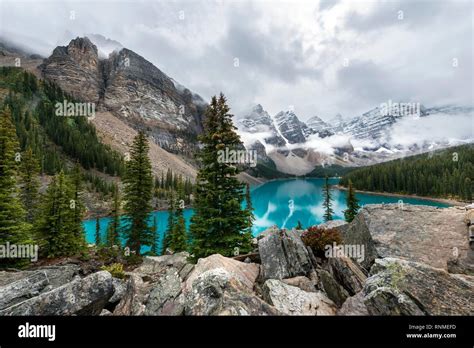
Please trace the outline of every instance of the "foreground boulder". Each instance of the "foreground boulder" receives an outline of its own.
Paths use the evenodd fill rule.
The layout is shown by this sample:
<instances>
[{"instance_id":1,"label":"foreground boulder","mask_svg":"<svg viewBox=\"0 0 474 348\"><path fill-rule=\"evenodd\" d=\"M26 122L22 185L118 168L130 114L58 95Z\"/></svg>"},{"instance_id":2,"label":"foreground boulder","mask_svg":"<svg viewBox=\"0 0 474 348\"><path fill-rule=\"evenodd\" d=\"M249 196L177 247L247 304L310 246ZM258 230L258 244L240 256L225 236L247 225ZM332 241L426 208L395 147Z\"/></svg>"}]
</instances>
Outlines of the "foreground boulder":
<instances>
[{"instance_id":1,"label":"foreground boulder","mask_svg":"<svg viewBox=\"0 0 474 348\"><path fill-rule=\"evenodd\" d=\"M364 206L354 220L345 231L341 231L343 236L344 243L353 245L360 244L364 245L365 251L365 258L360 264L368 271L376 258L393 257L424 263L433 267L446 269L448 261L456 251L462 259L466 256L469 246L467 242L465 218L465 210L458 208L439 208L426 206L403 204L379 204Z\"/></svg>"},{"instance_id":2,"label":"foreground boulder","mask_svg":"<svg viewBox=\"0 0 474 348\"><path fill-rule=\"evenodd\" d=\"M258 248L260 255L262 267L262 279L281 279L290 278L298 276L307 276L314 270L308 250L302 241L299 233L295 230L287 230L270 229L264 232L264 237L260 238L258 242Z\"/></svg>"},{"instance_id":3,"label":"foreground boulder","mask_svg":"<svg viewBox=\"0 0 474 348\"><path fill-rule=\"evenodd\" d=\"M336 314L341 315L348 315L361 316L365 316L370 315L364 302L364 296L363 292L359 292L359 293L353 296L348 298L343 304Z\"/></svg>"},{"instance_id":4,"label":"foreground boulder","mask_svg":"<svg viewBox=\"0 0 474 348\"><path fill-rule=\"evenodd\" d=\"M38 295L43 292L46 292L58 287L72 280L79 270L79 267L75 265L67 265L65 266L51 266L43 268L40 270L12 272L0 272L0 310L11 306L15 304Z\"/></svg>"},{"instance_id":5,"label":"foreground boulder","mask_svg":"<svg viewBox=\"0 0 474 348\"><path fill-rule=\"evenodd\" d=\"M100 314L104 306L112 295L114 291L112 281L112 277L110 273L105 271L101 271L90 275L82 279L78 278L64 285L50 291L41 294L0 311L0 315L96 315Z\"/></svg>"},{"instance_id":6,"label":"foreground boulder","mask_svg":"<svg viewBox=\"0 0 474 348\"><path fill-rule=\"evenodd\" d=\"M268 303L274 306L280 312L287 315L334 315L336 311L336 306L322 291L310 292L304 291L297 287L286 284L280 280L270 279L263 284L263 297Z\"/></svg>"},{"instance_id":7,"label":"foreground boulder","mask_svg":"<svg viewBox=\"0 0 474 348\"><path fill-rule=\"evenodd\" d=\"M204 258L199 259L193 270L187 279L184 287L186 292L190 291L193 285L194 280L200 276L203 273L207 271L219 268L225 269L231 276L233 278L237 279L247 290L252 291L255 283L260 271L259 265L254 263L246 263L225 257L219 254L214 254Z\"/></svg>"},{"instance_id":8,"label":"foreground boulder","mask_svg":"<svg viewBox=\"0 0 474 348\"><path fill-rule=\"evenodd\" d=\"M364 288L364 302L370 315L472 315L474 311L474 276L451 274L444 270L435 268L419 263L393 258L377 259L371 271L372 276L368 278Z\"/></svg>"},{"instance_id":9,"label":"foreground boulder","mask_svg":"<svg viewBox=\"0 0 474 348\"><path fill-rule=\"evenodd\" d=\"M249 288L247 284L242 283L238 278L224 268L215 268L206 271L193 278L192 284L186 294L186 304L185 315L279 315L278 311L255 295Z\"/></svg>"},{"instance_id":10,"label":"foreground boulder","mask_svg":"<svg viewBox=\"0 0 474 348\"><path fill-rule=\"evenodd\" d=\"M361 291L367 278L367 277L362 270L358 264L351 259L347 257L333 257L328 259L328 265L331 274L338 283L347 291L350 296L352 296Z\"/></svg>"}]
</instances>

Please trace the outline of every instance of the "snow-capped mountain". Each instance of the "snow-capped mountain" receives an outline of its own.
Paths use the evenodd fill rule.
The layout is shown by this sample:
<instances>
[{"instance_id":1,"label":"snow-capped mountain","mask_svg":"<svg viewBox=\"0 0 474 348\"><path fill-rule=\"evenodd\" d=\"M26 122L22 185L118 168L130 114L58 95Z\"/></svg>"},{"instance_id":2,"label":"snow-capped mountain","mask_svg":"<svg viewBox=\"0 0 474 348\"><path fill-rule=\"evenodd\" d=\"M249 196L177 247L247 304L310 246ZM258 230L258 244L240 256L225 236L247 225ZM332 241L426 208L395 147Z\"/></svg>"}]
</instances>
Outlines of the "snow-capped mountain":
<instances>
[{"instance_id":1,"label":"snow-capped mountain","mask_svg":"<svg viewBox=\"0 0 474 348\"><path fill-rule=\"evenodd\" d=\"M340 114L328 122L317 116L310 117L306 122L301 121L295 113L290 111L281 111L272 117L259 104L237 122L239 131L247 146L255 148L255 143L260 150L259 155L267 161L271 159L279 170L286 173L299 175L308 173L318 165L335 164L346 166L368 165L401 157L425 152L469 142L474 142L474 137L472 123L474 119L474 107L446 106L426 108L421 105L411 106L390 102L389 107L379 106L349 120L344 120ZM460 131L454 130L453 134L446 133L444 124L460 123ZM264 147L266 154L261 154ZM471 126L462 126L467 123Z\"/></svg>"},{"instance_id":2,"label":"snow-capped mountain","mask_svg":"<svg viewBox=\"0 0 474 348\"><path fill-rule=\"evenodd\" d=\"M293 111L282 111L274 116L275 126L279 133L288 143L293 144L304 143L306 139L311 133L311 131L305 123L300 121Z\"/></svg>"},{"instance_id":3,"label":"snow-capped mountain","mask_svg":"<svg viewBox=\"0 0 474 348\"><path fill-rule=\"evenodd\" d=\"M343 133L359 139L364 139L377 140L386 137L386 133L397 120L403 117L422 117L427 115L424 107L420 106L419 111L414 110L415 108L406 111L409 112L399 112L397 109L390 112L384 111L381 107L377 107L353 119L346 123L340 124Z\"/></svg>"},{"instance_id":4,"label":"snow-capped mountain","mask_svg":"<svg viewBox=\"0 0 474 348\"><path fill-rule=\"evenodd\" d=\"M306 122L307 126L314 132L311 134L317 134L321 137L325 137L330 136L334 134L333 130L337 127L333 125L324 121L320 118L318 116L314 116L309 119Z\"/></svg>"}]
</instances>

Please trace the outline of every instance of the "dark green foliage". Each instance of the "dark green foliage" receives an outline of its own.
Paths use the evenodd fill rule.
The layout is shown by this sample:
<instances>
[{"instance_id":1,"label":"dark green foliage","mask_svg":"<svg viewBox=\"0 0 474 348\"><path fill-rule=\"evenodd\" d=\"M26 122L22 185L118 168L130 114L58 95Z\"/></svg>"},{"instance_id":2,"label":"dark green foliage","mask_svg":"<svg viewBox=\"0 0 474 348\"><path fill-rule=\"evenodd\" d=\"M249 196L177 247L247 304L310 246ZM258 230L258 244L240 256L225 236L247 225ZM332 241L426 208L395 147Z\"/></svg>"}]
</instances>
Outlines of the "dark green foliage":
<instances>
[{"instance_id":1,"label":"dark green foliage","mask_svg":"<svg viewBox=\"0 0 474 348\"><path fill-rule=\"evenodd\" d=\"M250 191L250 186L247 182L246 186L245 197L246 207L248 215L248 224L247 228L249 233L253 232L251 231L255 217L253 213L253 208Z\"/></svg>"},{"instance_id":2,"label":"dark green foliage","mask_svg":"<svg viewBox=\"0 0 474 348\"><path fill-rule=\"evenodd\" d=\"M349 180L347 195L346 200L347 209L344 212L345 220L348 222L352 222L355 217L357 214L360 208L357 198L356 198L354 189L351 181Z\"/></svg>"},{"instance_id":3,"label":"dark green foliage","mask_svg":"<svg viewBox=\"0 0 474 348\"><path fill-rule=\"evenodd\" d=\"M127 246L139 256L142 245L146 245L151 246L153 242L153 232L147 223L152 208L151 204L153 184L153 178L151 170L151 163L148 154L149 147L147 138L143 132L139 132L134 140L130 150L130 159L126 164L126 170L124 178L124 197L125 203L124 208L126 215L125 219L124 234Z\"/></svg>"},{"instance_id":4,"label":"dark green foliage","mask_svg":"<svg viewBox=\"0 0 474 348\"><path fill-rule=\"evenodd\" d=\"M191 252L195 260L216 253L231 257L236 247L241 252L248 252L251 248L251 235L248 230L249 216L247 209L241 207L241 203L244 199L244 186L236 177L240 169L233 165L218 160L219 150L236 150L243 146L233 124L231 115L224 96L221 94L219 98L213 97L206 112L204 132L200 138L203 147L199 154L200 164L196 185L194 206L195 212L191 221L190 231L192 236Z\"/></svg>"},{"instance_id":5,"label":"dark green foliage","mask_svg":"<svg viewBox=\"0 0 474 348\"><path fill-rule=\"evenodd\" d=\"M159 241L158 240L158 223L156 215L154 215L153 218L153 224L152 228L153 234L153 242L151 246L150 253L151 255L156 256L157 256L159 251L158 250Z\"/></svg>"},{"instance_id":6,"label":"dark green foliage","mask_svg":"<svg viewBox=\"0 0 474 348\"><path fill-rule=\"evenodd\" d=\"M302 233L301 238L305 245L309 246L312 250L315 255L324 259L325 255L325 250L326 246L333 246L333 242L338 245L342 243L342 238L339 231L336 229L330 229L318 228L317 226L313 226L308 228L308 230Z\"/></svg>"},{"instance_id":7,"label":"dark green foliage","mask_svg":"<svg viewBox=\"0 0 474 348\"><path fill-rule=\"evenodd\" d=\"M83 216L76 216L80 210L75 209L82 204L78 199L76 193L76 186L62 171L52 178L45 194L42 198L38 217L35 222L35 230L43 244L40 249L43 255L50 257L69 256L76 255L84 250L85 245L83 228L81 220Z\"/></svg>"},{"instance_id":8,"label":"dark green foliage","mask_svg":"<svg viewBox=\"0 0 474 348\"><path fill-rule=\"evenodd\" d=\"M299 221L298 219L297 224L295 227L296 230L303 230L304 228L300 220Z\"/></svg>"},{"instance_id":9,"label":"dark green foliage","mask_svg":"<svg viewBox=\"0 0 474 348\"><path fill-rule=\"evenodd\" d=\"M355 187L360 190L408 194L414 194L422 196L455 198L470 201L466 194L472 191L472 176L474 172L474 146L470 144L442 150L432 153L413 156L358 169L348 174L341 179L340 184L348 187L348 180L352 181Z\"/></svg>"},{"instance_id":10,"label":"dark green foliage","mask_svg":"<svg viewBox=\"0 0 474 348\"><path fill-rule=\"evenodd\" d=\"M325 184L323 188L323 196L324 202L323 200L324 213L323 217L326 222L334 219L333 218L332 201L331 203L332 198L330 190L328 175L325 178Z\"/></svg>"},{"instance_id":11,"label":"dark green foliage","mask_svg":"<svg viewBox=\"0 0 474 348\"><path fill-rule=\"evenodd\" d=\"M28 223L32 223L37 208L39 183L38 177L40 168L38 163L30 147L21 155L20 172L20 182L22 203L26 210L26 219Z\"/></svg>"},{"instance_id":12,"label":"dark green foliage","mask_svg":"<svg viewBox=\"0 0 474 348\"><path fill-rule=\"evenodd\" d=\"M38 81L34 75L23 71L18 68L0 67L0 87L17 92L8 94L3 103L10 106L20 143L21 151L30 146L35 155L40 161L42 171L52 175L64 168L63 159L57 154L61 152L79 161L83 168L88 169L95 168L103 172L113 175L120 175L123 171L123 160L121 155L106 145L102 144L98 138L94 127L85 116L75 117L56 116L55 103L61 103L65 100L75 102L73 98L65 93L55 84L44 81ZM36 105L35 109L31 105Z\"/></svg>"},{"instance_id":13,"label":"dark green foliage","mask_svg":"<svg viewBox=\"0 0 474 348\"><path fill-rule=\"evenodd\" d=\"M176 224L176 220L174 212L175 212L175 206L176 202L175 201L174 192L171 192L169 196L168 205L168 213L167 230L166 230L164 235L162 247L163 252L164 254L169 247L170 249L171 240L175 224Z\"/></svg>"},{"instance_id":14,"label":"dark green foliage","mask_svg":"<svg viewBox=\"0 0 474 348\"><path fill-rule=\"evenodd\" d=\"M111 220L108 225L107 229L106 240L106 244L109 248L115 245L120 246L120 224L121 204L119 188L117 184L114 185L112 208L111 215Z\"/></svg>"},{"instance_id":15,"label":"dark green foliage","mask_svg":"<svg viewBox=\"0 0 474 348\"><path fill-rule=\"evenodd\" d=\"M169 220L172 224L168 227L168 231L167 235L168 239L168 246L173 252L178 252L187 250L187 239L185 221L184 217L183 212L185 206L184 197L184 188L182 183L178 186L177 197L177 201L171 202L173 209L169 211L170 216L173 215Z\"/></svg>"},{"instance_id":16,"label":"dark green foliage","mask_svg":"<svg viewBox=\"0 0 474 348\"><path fill-rule=\"evenodd\" d=\"M95 242L95 244L97 247L101 246L102 242L101 241L100 226L100 222L98 216L96 219Z\"/></svg>"},{"instance_id":17,"label":"dark green foliage","mask_svg":"<svg viewBox=\"0 0 474 348\"><path fill-rule=\"evenodd\" d=\"M17 138L15 132L15 128L12 122L10 109L0 110L0 244L5 245L7 241L11 244L24 244L31 243L30 225L25 222L26 214L19 198L19 194L16 183L17 168L18 164L16 160L19 155L19 147ZM10 260L0 260L0 263L4 265L8 263L16 264Z\"/></svg>"}]
</instances>

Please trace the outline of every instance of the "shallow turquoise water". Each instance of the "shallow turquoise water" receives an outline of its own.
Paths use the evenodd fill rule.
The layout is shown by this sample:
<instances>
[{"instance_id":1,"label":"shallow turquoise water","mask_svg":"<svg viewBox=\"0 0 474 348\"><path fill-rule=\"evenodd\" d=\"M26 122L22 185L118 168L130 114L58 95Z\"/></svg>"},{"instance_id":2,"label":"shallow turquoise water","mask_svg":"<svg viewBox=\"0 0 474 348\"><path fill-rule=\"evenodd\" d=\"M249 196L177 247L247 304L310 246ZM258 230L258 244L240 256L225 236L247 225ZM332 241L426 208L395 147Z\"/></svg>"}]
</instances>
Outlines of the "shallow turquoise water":
<instances>
[{"instance_id":1,"label":"shallow turquoise water","mask_svg":"<svg viewBox=\"0 0 474 348\"><path fill-rule=\"evenodd\" d=\"M254 187L251 191L252 202L254 207L255 220L253 230L255 236L274 224L282 228L291 228L296 226L298 219L306 227L321 223L323 214L322 201L323 203L322 189L325 179L291 179L271 181L259 186ZM345 191L332 190L334 219L343 219L343 212L346 208L345 199L346 195ZM401 198L358 193L359 205L383 203L397 203ZM167 211L153 212L157 217L160 242L166 228L168 215ZM85 220L84 225L86 233L86 239L88 243L95 243L95 220ZM403 203L444 207L448 207L448 204L413 198L403 198ZM101 234L105 235L110 218L101 218L100 223ZM184 214L187 226L193 213L192 209L187 209ZM330 179L330 184L337 184L338 179Z\"/></svg>"}]
</instances>

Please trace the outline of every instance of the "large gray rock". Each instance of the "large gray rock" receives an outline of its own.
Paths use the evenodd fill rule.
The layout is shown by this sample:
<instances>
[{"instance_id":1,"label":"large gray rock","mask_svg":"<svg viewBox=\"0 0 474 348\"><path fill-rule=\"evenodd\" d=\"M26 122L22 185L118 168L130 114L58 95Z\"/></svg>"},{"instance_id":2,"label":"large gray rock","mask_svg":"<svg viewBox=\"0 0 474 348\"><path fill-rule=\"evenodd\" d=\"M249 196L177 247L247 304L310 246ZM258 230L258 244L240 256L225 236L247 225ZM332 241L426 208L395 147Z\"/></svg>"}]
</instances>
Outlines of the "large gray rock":
<instances>
[{"instance_id":1,"label":"large gray rock","mask_svg":"<svg viewBox=\"0 0 474 348\"><path fill-rule=\"evenodd\" d=\"M379 204L375 205L366 205L360 212L346 230L342 232L344 244L362 244L365 248L365 259L360 263L368 271L376 258L393 257L425 263L434 267L446 269L448 260L452 257L453 253L458 253L461 258L465 258L469 247L466 236L466 226L464 221L465 211L459 208L440 208L425 206L405 204Z\"/></svg>"},{"instance_id":2,"label":"large gray rock","mask_svg":"<svg viewBox=\"0 0 474 348\"><path fill-rule=\"evenodd\" d=\"M96 315L100 314L103 308L113 293L112 277L109 272L102 271L90 275L81 279L76 279L62 286L24 301L0 311L0 315Z\"/></svg>"},{"instance_id":3,"label":"large gray rock","mask_svg":"<svg viewBox=\"0 0 474 348\"><path fill-rule=\"evenodd\" d=\"M313 292L307 292L297 287L286 284L280 280L270 279L263 284L263 296L265 300L283 314L290 315L334 315L337 309L334 303L321 291Z\"/></svg>"},{"instance_id":4,"label":"large gray rock","mask_svg":"<svg viewBox=\"0 0 474 348\"><path fill-rule=\"evenodd\" d=\"M186 252L174 253L176 254L157 256L148 256L144 257L143 262L140 266L133 271L134 273L138 274L149 275L162 272L167 268L171 267L179 271L180 273L183 269L186 276L192 268L192 266L188 260L190 254Z\"/></svg>"},{"instance_id":5,"label":"large gray rock","mask_svg":"<svg viewBox=\"0 0 474 348\"><path fill-rule=\"evenodd\" d=\"M336 305L340 307L346 300L350 296L348 292L336 281L330 273L324 270L320 270L320 277L322 286L329 299L331 299Z\"/></svg>"},{"instance_id":6,"label":"large gray rock","mask_svg":"<svg viewBox=\"0 0 474 348\"><path fill-rule=\"evenodd\" d=\"M113 278L112 280L114 291L112 296L109 300L109 303L113 304L118 302L122 299L125 294L127 288L127 284L125 280L116 278Z\"/></svg>"},{"instance_id":7,"label":"large gray rock","mask_svg":"<svg viewBox=\"0 0 474 348\"><path fill-rule=\"evenodd\" d=\"M369 313L373 315L472 315L474 311L474 276L451 274L442 269L434 268L424 264L393 258L377 259L371 271L371 276L367 279L364 289L364 302Z\"/></svg>"},{"instance_id":8,"label":"large gray rock","mask_svg":"<svg viewBox=\"0 0 474 348\"><path fill-rule=\"evenodd\" d=\"M157 282L153 284L148 297L145 303L145 308L144 315L181 315L184 309L184 305L178 298L181 292L181 279L176 268L168 268L165 273Z\"/></svg>"},{"instance_id":9,"label":"large gray rock","mask_svg":"<svg viewBox=\"0 0 474 348\"><path fill-rule=\"evenodd\" d=\"M345 257L333 257L328 259L328 265L332 275L337 282L347 291L350 296L352 296L361 291L367 278L366 276L359 266L352 259Z\"/></svg>"},{"instance_id":10,"label":"large gray rock","mask_svg":"<svg viewBox=\"0 0 474 348\"><path fill-rule=\"evenodd\" d=\"M31 274L23 278L11 283L4 286L0 287L0 309L3 309L21 301L38 295L40 291L44 289L48 284L49 286L49 281L45 272L38 271Z\"/></svg>"},{"instance_id":11,"label":"large gray rock","mask_svg":"<svg viewBox=\"0 0 474 348\"><path fill-rule=\"evenodd\" d=\"M275 315L279 314L277 310L260 299L244 284L236 277L224 268L213 268L202 273L193 280L192 284L186 293L186 302L185 315Z\"/></svg>"},{"instance_id":12,"label":"large gray rock","mask_svg":"<svg viewBox=\"0 0 474 348\"><path fill-rule=\"evenodd\" d=\"M193 270L189 275L184 285L185 291L190 291L193 285L194 280L202 274L207 271L219 268L225 269L232 277L236 279L242 284L243 284L248 291L252 291L260 271L259 265L252 263L246 263L225 257L219 254L214 254L204 258L199 259Z\"/></svg>"},{"instance_id":13,"label":"large gray rock","mask_svg":"<svg viewBox=\"0 0 474 348\"><path fill-rule=\"evenodd\" d=\"M303 243L299 234L296 230L289 231L284 229L280 230L272 228L271 233L263 232L267 235L258 241L258 247L260 255L262 268L262 277L264 280L269 279L279 279L290 278L298 276L305 276L314 270L308 251Z\"/></svg>"},{"instance_id":14,"label":"large gray rock","mask_svg":"<svg viewBox=\"0 0 474 348\"><path fill-rule=\"evenodd\" d=\"M343 304L336 314L341 315L348 315L361 316L365 316L370 315L364 302L364 296L363 292L359 292L359 293L353 296L348 298Z\"/></svg>"},{"instance_id":15,"label":"large gray rock","mask_svg":"<svg viewBox=\"0 0 474 348\"><path fill-rule=\"evenodd\" d=\"M343 233L348 229L349 225L346 221L342 220L331 220L329 221L328 221L318 225L317 227L325 229L335 229L339 231L341 233Z\"/></svg>"},{"instance_id":16,"label":"large gray rock","mask_svg":"<svg viewBox=\"0 0 474 348\"><path fill-rule=\"evenodd\" d=\"M131 273L127 283L127 287L125 293L119 303L116 307L113 313L115 315L143 315L145 310L144 302L145 302L148 296L151 285L149 283L145 283L140 275L133 273Z\"/></svg>"}]
</instances>

